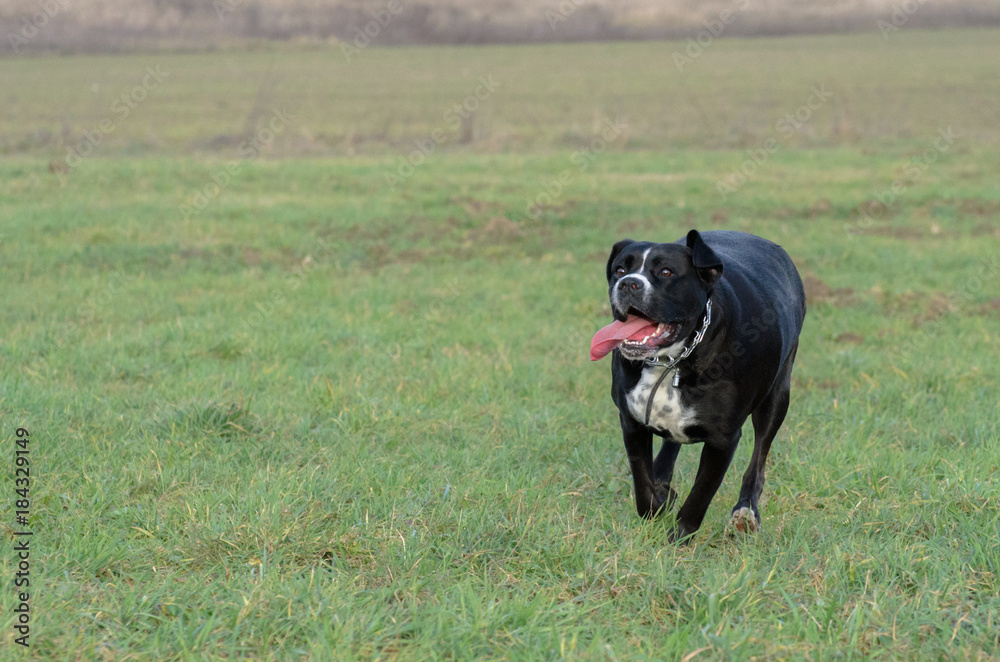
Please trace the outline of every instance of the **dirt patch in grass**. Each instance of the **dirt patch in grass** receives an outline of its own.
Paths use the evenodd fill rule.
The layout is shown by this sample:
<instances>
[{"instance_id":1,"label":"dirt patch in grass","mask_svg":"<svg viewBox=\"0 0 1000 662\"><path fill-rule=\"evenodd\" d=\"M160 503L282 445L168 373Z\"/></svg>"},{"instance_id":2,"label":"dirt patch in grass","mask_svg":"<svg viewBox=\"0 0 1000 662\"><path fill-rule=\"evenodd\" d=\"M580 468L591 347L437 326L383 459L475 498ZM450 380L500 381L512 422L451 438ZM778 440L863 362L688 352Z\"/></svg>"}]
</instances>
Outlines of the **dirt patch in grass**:
<instances>
[{"instance_id":1,"label":"dirt patch in grass","mask_svg":"<svg viewBox=\"0 0 1000 662\"><path fill-rule=\"evenodd\" d=\"M406 226L410 231L407 235L408 242L415 243L427 239L438 241L446 237L456 234L463 227L463 223L457 218L453 216L449 216L444 219L432 219L425 217L412 216L406 220Z\"/></svg>"},{"instance_id":2,"label":"dirt patch in grass","mask_svg":"<svg viewBox=\"0 0 1000 662\"><path fill-rule=\"evenodd\" d=\"M449 203L453 205L462 207L470 216L479 216L500 213L505 210L505 206L497 202L481 200L466 196L458 196L450 198Z\"/></svg>"},{"instance_id":3,"label":"dirt patch in grass","mask_svg":"<svg viewBox=\"0 0 1000 662\"><path fill-rule=\"evenodd\" d=\"M771 217L779 220L800 219L807 219L812 220L820 217L829 215L833 208L832 202L825 198L820 198L807 207L797 208L786 206L774 208L769 212Z\"/></svg>"},{"instance_id":4,"label":"dirt patch in grass","mask_svg":"<svg viewBox=\"0 0 1000 662\"><path fill-rule=\"evenodd\" d=\"M885 292L878 286L869 289L868 293L876 300L884 315L890 316L894 315L911 316L914 327L919 327L928 322L949 314L954 313L960 309L957 301L948 293L941 291L907 291L899 293Z\"/></svg>"},{"instance_id":5,"label":"dirt patch in grass","mask_svg":"<svg viewBox=\"0 0 1000 662\"><path fill-rule=\"evenodd\" d=\"M551 204L533 203L530 210L536 215L533 220L540 220L541 216L547 213L553 214L557 216L562 216L571 212L579 207L578 201L570 199L560 204Z\"/></svg>"},{"instance_id":6,"label":"dirt patch in grass","mask_svg":"<svg viewBox=\"0 0 1000 662\"><path fill-rule=\"evenodd\" d=\"M899 214L899 209L893 206L887 206L881 202L875 199L866 199L855 207L852 211L852 218L857 219L889 219L894 217Z\"/></svg>"},{"instance_id":7,"label":"dirt patch in grass","mask_svg":"<svg viewBox=\"0 0 1000 662\"><path fill-rule=\"evenodd\" d=\"M521 238L525 234L519 224L504 216L494 216L484 224L469 233L469 239L475 242L487 241L494 244L500 242L507 243L515 241Z\"/></svg>"},{"instance_id":8,"label":"dirt patch in grass","mask_svg":"<svg viewBox=\"0 0 1000 662\"><path fill-rule=\"evenodd\" d=\"M345 229L335 231L330 234L345 243L352 244L384 240L390 238L393 230L388 224L387 218L373 218L364 223L356 223ZM406 227L411 227L415 224L419 225L419 217L412 216L406 219Z\"/></svg>"},{"instance_id":9,"label":"dirt patch in grass","mask_svg":"<svg viewBox=\"0 0 1000 662\"><path fill-rule=\"evenodd\" d=\"M1000 298L995 298L988 302L981 305L978 310L980 315L1000 315Z\"/></svg>"},{"instance_id":10,"label":"dirt patch in grass","mask_svg":"<svg viewBox=\"0 0 1000 662\"><path fill-rule=\"evenodd\" d=\"M397 315L404 317L411 317L417 313L417 303L412 299L403 299L403 300L396 302L392 307L393 312Z\"/></svg>"},{"instance_id":11,"label":"dirt patch in grass","mask_svg":"<svg viewBox=\"0 0 1000 662\"><path fill-rule=\"evenodd\" d=\"M876 286L867 291L874 297L882 309L884 314L890 315L905 312L912 312L914 308L919 306L921 301L929 295L923 292L908 291L901 293L888 293L883 291L881 287Z\"/></svg>"},{"instance_id":12,"label":"dirt patch in grass","mask_svg":"<svg viewBox=\"0 0 1000 662\"><path fill-rule=\"evenodd\" d=\"M837 342L855 344L862 344L865 340L864 336L850 332L846 332L838 335L834 340Z\"/></svg>"},{"instance_id":13,"label":"dirt patch in grass","mask_svg":"<svg viewBox=\"0 0 1000 662\"><path fill-rule=\"evenodd\" d=\"M256 266L260 265L262 260L260 251L244 245L245 246L241 246L241 257L244 264L248 266Z\"/></svg>"},{"instance_id":14,"label":"dirt patch in grass","mask_svg":"<svg viewBox=\"0 0 1000 662\"><path fill-rule=\"evenodd\" d=\"M1000 224L996 223L983 222L978 224L971 230L972 237L993 236L995 237L1000 236Z\"/></svg>"},{"instance_id":15,"label":"dirt patch in grass","mask_svg":"<svg viewBox=\"0 0 1000 662\"><path fill-rule=\"evenodd\" d=\"M677 231L666 229L662 217L655 216L643 219L635 219L625 220L617 224L615 233L616 241L627 237L637 241L649 241L667 243L683 238L687 231ZM686 228L693 228L698 227L700 223L704 223L704 217L696 215L688 210L683 217L683 221L673 227ZM604 256L605 261L611 248L609 243L607 252Z\"/></svg>"},{"instance_id":16,"label":"dirt patch in grass","mask_svg":"<svg viewBox=\"0 0 1000 662\"><path fill-rule=\"evenodd\" d=\"M686 175L679 173L658 173L649 172L645 173L605 173L598 175L602 181L613 183L635 183L640 182L665 183L671 183L683 181L687 179Z\"/></svg>"},{"instance_id":17,"label":"dirt patch in grass","mask_svg":"<svg viewBox=\"0 0 1000 662\"><path fill-rule=\"evenodd\" d=\"M942 292L934 292L922 298L927 300L926 307L926 311L914 316L913 321L914 328L918 328L929 322L956 311L956 307L954 302L949 296Z\"/></svg>"},{"instance_id":18,"label":"dirt patch in grass","mask_svg":"<svg viewBox=\"0 0 1000 662\"><path fill-rule=\"evenodd\" d=\"M991 199L971 198L964 198L954 202L961 213L973 216L997 216L1000 212L1000 201Z\"/></svg>"},{"instance_id":19,"label":"dirt patch in grass","mask_svg":"<svg viewBox=\"0 0 1000 662\"><path fill-rule=\"evenodd\" d=\"M503 216L495 216L477 227L463 230L460 222L452 216L437 225L421 223L407 235L406 248L397 247L390 238L378 239L372 238L365 241L365 252L371 260L380 265L393 264L418 264L437 256L447 255L450 259L461 260L468 259L488 248L516 243L526 235L521 225ZM367 233L363 230L359 230L359 236ZM428 245L420 246L421 241Z\"/></svg>"},{"instance_id":20,"label":"dirt patch in grass","mask_svg":"<svg viewBox=\"0 0 1000 662\"><path fill-rule=\"evenodd\" d=\"M826 215L833 209L831 202L827 198L822 198L813 203L808 209L808 216L810 219Z\"/></svg>"},{"instance_id":21,"label":"dirt patch in grass","mask_svg":"<svg viewBox=\"0 0 1000 662\"><path fill-rule=\"evenodd\" d=\"M857 304L858 300L855 290L851 288L832 288L819 278L809 273L802 278L808 305L821 304L829 304L839 307L844 307Z\"/></svg>"},{"instance_id":22,"label":"dirt patch in grass","mask_svg":"<svg viewBox=\"0 0 1000 662\"><path fill-rule=\"evenodd\" d=\"M411 215L397 225L391 225L387 219L377 218L365 224L355 224L337 234L337 241L351 245L354 250L367 255L368 259L381 265L396 263L415 264L446 252L457 256L464 233L475 232L467 229L468 223L452 215L442 219L419 215ZM488 222L484 226L494 230L499 226Z\"/></svg>"}]
</instances>

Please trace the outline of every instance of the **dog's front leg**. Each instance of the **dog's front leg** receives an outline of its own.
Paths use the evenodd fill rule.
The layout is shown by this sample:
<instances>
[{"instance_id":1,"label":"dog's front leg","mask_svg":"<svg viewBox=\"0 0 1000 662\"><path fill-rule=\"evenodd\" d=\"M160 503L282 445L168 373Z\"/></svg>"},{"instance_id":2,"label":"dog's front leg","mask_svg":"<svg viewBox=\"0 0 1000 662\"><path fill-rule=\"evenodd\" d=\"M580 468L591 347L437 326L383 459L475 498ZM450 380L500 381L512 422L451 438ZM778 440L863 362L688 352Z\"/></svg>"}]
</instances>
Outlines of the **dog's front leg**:
<instances>
[{"instance_id":1,"label":"dog's front leg","mask_svg":"<svg viewBox=\"0 0 1000 662\"><path fill-rule=\"evenodd\" d=\"M677 519L677 528L673 539L682 539L694 533L700 528L710 503L720 486L735 452L741 434L738 430L731 438L717 441L713 440L706 442L703 448L697 473L691 491L678 512Z\"/></svg>"},{"instance_id":2,"label":"dog's front leg","mask_svg":"<svg viewBox=\"0 0 1000 662\"><path fill-rule=\"evenodd\" d=\"M652 434L649 429L639 424L626 414L620 413L621 422L625 447L629 460L634 482L637 513L644 518L651 518L655 516L663 504L662 500L657 497L654 487L652 451Z\"/></svg>"},{"instance_id":3,"label":"dog's front leg","mask_svg":"<svg viewBox=\"0 0 1000 662\"><path fill-rule=\"evenodd\" d=\"M653 463L654 489L657 496L667 509L672 507L677 498L677 493L671 486L674 467L681 445L667 437Z\"/></svg>"}]
</instances>

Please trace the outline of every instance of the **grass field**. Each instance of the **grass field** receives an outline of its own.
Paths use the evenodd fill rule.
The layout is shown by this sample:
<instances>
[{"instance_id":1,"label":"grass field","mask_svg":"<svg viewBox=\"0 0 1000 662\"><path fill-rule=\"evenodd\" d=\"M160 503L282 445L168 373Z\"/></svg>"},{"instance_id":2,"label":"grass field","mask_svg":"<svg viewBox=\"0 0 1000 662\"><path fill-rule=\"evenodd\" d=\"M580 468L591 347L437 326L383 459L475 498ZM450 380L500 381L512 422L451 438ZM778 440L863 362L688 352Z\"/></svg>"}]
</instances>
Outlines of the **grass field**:
<instances>
[{"instance_id":1,"label":"grass field","mask_svg":"<svg viewBox=\"0 0 1000 662\"><path fill-rule=\"evenodd\" d=\"M717 42L684 73L673 67L671 43L459 49L370 49L346 67L338 50L6 60L0 198L4 212L0 267L6 287L0 350L3 454L13 467L3 484L5 553L0 554L2 659L811 659L996 659L1000 654L1000 448L997 422L1000 338L1000 132L995 121L997 32L901 32L887 44L876 35ZM610 388L609 365L586 360L590 335L610 320L603 271L610 245L624 236L674 241L690 228L747 230L782 243L805 277L809 303L787 420L774 445L762 502L763 530L750 540L723 535L750 452L750 430L698 536L686 547L668 544L666 522L638 520ZM15 645L14 452L17 427L31 432L31 649ZM124 119L111 104L157 63L171 75ZM504 83L463 126L443 117L491 73ZM89 154L66 169L64 155L107 117L116 125ZM698 452L685 449L675 476L682 495L693 478ZM287 108L292 118L278 131L271 109ZM809 108L813 85L833 95ZM235 162L244 140L261 148ZM779 122L807 107L791 131ZM435 148L415 157L413 140Z\"/></svg>"},{"instance_id":2,"label":"grass field","mask_svg":"<svg viewBox=\"0 0 1000 662\"><path fill-rule=\"evenodd\" d=\"M187 154L235 156L238 143L277 109L286 109L292 120L267 148L272 156L394 155L414 149L413 140L425 140L438 128L446 134L443 145L467 152L528 154L580 148L606 118L621 118L631 127L615 150L734 149L756 148L769 137L781 137L783 147L855 147L888 149L928 139L949 124L964 131L968 144L1000 145L1000 129L991 105L1000 94L994 63L1000 59L1000 30L902 31L884 40L879 34L714 41L698 51L685 42L608 43L503 47L379 49L372 46L347 59L339 48L278 48L210 54L150 53L142 56L2 59L4 81L0 119L0 154L41 154L64 161L70 148L88 158ZM832 96L793 136L776 136L775 123L807 102L812 87L823 85ZM499 87L468 105L470 112L446 114L475 95L481 77L490 77ZM140 90L149 68L161 73Z\"/></svg>"}]
</instances>

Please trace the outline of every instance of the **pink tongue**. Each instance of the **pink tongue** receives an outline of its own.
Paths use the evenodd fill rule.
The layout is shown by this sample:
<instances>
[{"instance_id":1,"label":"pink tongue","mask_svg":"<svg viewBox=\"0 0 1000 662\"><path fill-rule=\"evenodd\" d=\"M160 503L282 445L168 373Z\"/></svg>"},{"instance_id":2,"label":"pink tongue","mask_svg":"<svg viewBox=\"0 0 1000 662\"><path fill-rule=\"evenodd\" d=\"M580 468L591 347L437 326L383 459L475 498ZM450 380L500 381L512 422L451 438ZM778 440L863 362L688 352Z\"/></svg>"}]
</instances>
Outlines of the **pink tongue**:
<instances>
[{"instance_id":1,"label":"pink tongue","mask_svg":"<svg viewBox=\"0 0 1000 662\"><path fill-rule=\"evenodd\" d=\"M625 322L616 321L598 331L592 339L590 357L594 361L599 360L611 352L625 340L640 340L656 331L657 324L641 317L630 315Z\"/></svg>"}]
</instances>

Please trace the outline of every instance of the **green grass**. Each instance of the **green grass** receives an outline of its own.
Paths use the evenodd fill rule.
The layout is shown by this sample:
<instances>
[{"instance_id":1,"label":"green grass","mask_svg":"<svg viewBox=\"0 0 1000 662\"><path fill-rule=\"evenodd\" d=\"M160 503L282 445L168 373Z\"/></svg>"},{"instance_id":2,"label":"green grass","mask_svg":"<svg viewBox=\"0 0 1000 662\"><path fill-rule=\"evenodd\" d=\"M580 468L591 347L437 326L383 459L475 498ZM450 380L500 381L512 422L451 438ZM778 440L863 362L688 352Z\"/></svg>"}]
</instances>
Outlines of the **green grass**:
<instances>
[{"instance_id":1,"label":"green grass","mask_svg":"<svg viewBox=\"0 0 1000 662\"><path fill-rule=\"evenodd\" d=\"M0 200L5 210L0 266L6 287L0 355L4 456L12 457L17 426L32 432L32 656L56 659L468 659L472 657L522 659L991 659L1000 655L998 378L1000 194L995 122L980 105L995 84L966 71L970 99L941 94L955 61L939 60L938 47L987 52L983 31L895 35L922 86L886 88L916 104L900 121L913 135L880 133L873 142L830 135L781 141L773 122L803 102L809 87L778 80L774 89L703 58L689 83L723 97L712 77L734 81L733 99L760 99L747 143L711 150L703 125L669 149L648 149L647 127L630 116L631 136L580 170L571 159L616 108L597 104L578 70L580 58L618 51L648 80L672 64L643 56L664 44L365 51L389 73L428 62L465 62L470 74L544 56L555 67L522 84L530 90L560 69L568 87L532 102L549 112L538 131L551 138L578 121L579 138L441 148L393 191L384 178L403 158L389 139L382 154L250 160L202 210L186 217L179 210L234 154L187 156L185 145L222 129L169 112L206 98L194 87L167 88L146 105L165 144L138 158L117 142L64 175L50 175L44 147L0 161ZM723 532L752 444L744 443L693 544L670 545L666 522L637 519L606 364L587 361L588 339L609 318L603 272L608 249L623 236L674 241L691 227L749 230L785 245L806 279L811 304L796 366L790 413L773 449L762 504L763 530L752 539L728 539ZM399 137L432 127L439 100L464 87L429 69L426 98L398 88L399 110L386 110L380 86L365 88L360 65L351 103L399 118ZM740 48L791 69L786 50L807 40L718 41L711 54L738 64ZM147 57L23 60L5 64L15 78L49 66L143 69ZM781 145L739 190L723 199L715 186L769 136ZM13 660L13 553L0 554L2 655ZM906 164L950 124L962 135L918 177L906 180ZM855 234L859 209L899 179L907 184L886 212ZM859 36L817 40L823 50L861 63ZM570 179L536 219L524 210L565 169ZM683 495L693 478L698 452L685 450L675 475ZM822 81L825 56L799 65L799 82ZM197 72L236 56L174 56ZM858 95L855 116L878 115L883 98ZM304 91L317 80L305 71L281 84ZM628 79L606 93L633 104ZM268 55L291 70L302 52ZM525 123L496 109L494 125ZM329 105L330 127L351 113ZM10 515L0 523L8 539L15 528ZM18 95L56 94L38 85ZM664 111L686 100L658 99ZM14 484L3 487L12 514Z\"/></svg>"},{"instance_id":2,"label":"green grass","mask_svg":"<svg viewBox=\"0 0 1000 662\"><path fill-rule=\"evenodd\" d=\"M632 128L617 149L752 148L775 134L775 122L804 103L813 85L824 85L834 96L785 146L894 145L899 141L920 140L951 124L980 144L1000 145L1000 130L990 105L1000 94L994 63L1000 59L1000 30L924 31L904 29L885 42L879 34L771 39L718 39L679 72L672 54L686 54L687 42L646 42L452 48L365 49L348 64L337 47L223 52L214 55L155 53L125 57L89 56L4 60L3 112L0 116L0 153L40 153L61 159L104 119L113 123L93 152L98 156L221 152L231 157L244 131L270 116L272 108L285 108L294 120L269 149L273 155L315 155L395 154L440 128L466 151L503 153L578 148L606 117L625 119ZM477 104L463 133L443 116L475 92L480 76L491 76L500 87ZM142 83L149 66L167 75L131 109L116 101Z\"/></svg>"}]
</instances>

